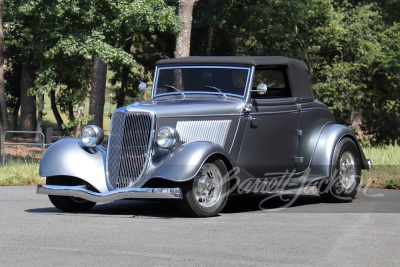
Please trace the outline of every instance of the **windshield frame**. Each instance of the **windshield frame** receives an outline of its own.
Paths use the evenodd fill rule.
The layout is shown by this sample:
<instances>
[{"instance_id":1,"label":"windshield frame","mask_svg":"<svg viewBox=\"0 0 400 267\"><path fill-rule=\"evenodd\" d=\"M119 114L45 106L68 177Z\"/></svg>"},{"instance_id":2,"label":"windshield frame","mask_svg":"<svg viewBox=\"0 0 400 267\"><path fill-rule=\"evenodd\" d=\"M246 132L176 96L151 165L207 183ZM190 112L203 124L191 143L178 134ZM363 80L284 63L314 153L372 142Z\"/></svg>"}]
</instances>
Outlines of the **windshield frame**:
<instances>
[{"instance_id":1,"label":"windshield frame","mask_svg":"<svg viewBox=\"0 0 400 267\"><path fill-rule=\"evenodd\" d=\"M184 95L191 94L197 94L216 95L220 96L220 95L224 95L228 96L237 97L244 99L246 98L248 88L252 72L252 66L240 66L218 65L179 65L173 66L156 66L155 75L153 83L152 94L151 92L151 97L154 98L171 95L180 95L183 93ZM166 93L156 94L156 87L158 80L160 70L167 69L187 69L192 68L196 69L200 68L231 69L247 70L247 75L245 87L242 95L224 92L222 90L222 94L216 91L215 92L211 91L190 91L170 92Z\"/></svg>"}]
</instances>

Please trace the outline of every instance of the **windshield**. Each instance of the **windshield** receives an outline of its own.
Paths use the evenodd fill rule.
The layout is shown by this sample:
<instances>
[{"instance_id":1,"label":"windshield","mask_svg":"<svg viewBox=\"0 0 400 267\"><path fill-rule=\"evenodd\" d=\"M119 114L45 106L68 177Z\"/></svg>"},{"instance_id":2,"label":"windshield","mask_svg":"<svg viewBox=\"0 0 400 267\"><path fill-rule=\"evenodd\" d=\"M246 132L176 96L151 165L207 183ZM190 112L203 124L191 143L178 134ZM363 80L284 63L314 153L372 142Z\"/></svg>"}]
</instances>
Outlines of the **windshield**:
<instances>
[{"instance_id":1,"label":"windshield","mask_svg":"<svg viewBox=\"0 0 400 267\"><path fill-rule=\"evenodd\" d=\"M157 96L167 94L179 94L183 95L189 93L203 93L240 96L240 97L244 97L248 82L250 71L250 67L237 67L215 66L181 66L179 67L162 67L158 68L157 79L156 77L154 96Z\"/></svg>"}]
</instances>

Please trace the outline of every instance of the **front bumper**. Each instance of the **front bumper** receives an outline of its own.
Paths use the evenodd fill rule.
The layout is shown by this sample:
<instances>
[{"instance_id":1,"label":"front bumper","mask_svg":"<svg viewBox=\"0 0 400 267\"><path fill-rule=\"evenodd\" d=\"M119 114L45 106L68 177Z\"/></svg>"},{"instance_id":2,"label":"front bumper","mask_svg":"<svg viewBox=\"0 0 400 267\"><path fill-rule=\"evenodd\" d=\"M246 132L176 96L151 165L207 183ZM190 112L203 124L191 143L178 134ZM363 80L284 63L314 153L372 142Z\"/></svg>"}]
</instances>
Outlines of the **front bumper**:
<instances>
[{"instance_id":1,"label":"front bumper","mask_svg":"<svg viewBox=\"0 0 400 267\"><path fill-rule=\"evenodd\" d=\"M38 185L37 190L37 194L42 194L64 196L78 197L84 199L94 202L98 203L102 203L109 202L120 199L182 199L183 197L182 190L179 188L125 188L112 191L104 193L99 193L91 191L81 187L73 186L45 185Z\"/></svg>"}]
</instances>

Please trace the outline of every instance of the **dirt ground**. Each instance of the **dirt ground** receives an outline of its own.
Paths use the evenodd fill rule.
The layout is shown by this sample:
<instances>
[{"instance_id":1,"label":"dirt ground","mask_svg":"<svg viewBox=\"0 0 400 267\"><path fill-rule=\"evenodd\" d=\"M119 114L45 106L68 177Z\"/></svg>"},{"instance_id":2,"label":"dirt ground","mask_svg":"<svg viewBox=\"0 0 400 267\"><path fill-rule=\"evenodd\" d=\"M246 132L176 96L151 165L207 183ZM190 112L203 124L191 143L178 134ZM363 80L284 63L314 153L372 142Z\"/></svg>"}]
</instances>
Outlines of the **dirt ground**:
<instances>
[{"instance_id":1,"label":"dirt ground","mask_svg":"<svg viewBox=\"0 0 400 267\"><path fill-rule=\"evenodd\" d=\"M1 156L3 159L3 151L4 153L5 159L6 162L12 160L36 161L40 161L43 155L43 148L40 140L38 143L34 138L24 137L6 137L4 144L1 141ZM17 143L15 144L8 144L10 143ZM4 151L3 150L4 146Z\"/></svg>"}]
</instances>

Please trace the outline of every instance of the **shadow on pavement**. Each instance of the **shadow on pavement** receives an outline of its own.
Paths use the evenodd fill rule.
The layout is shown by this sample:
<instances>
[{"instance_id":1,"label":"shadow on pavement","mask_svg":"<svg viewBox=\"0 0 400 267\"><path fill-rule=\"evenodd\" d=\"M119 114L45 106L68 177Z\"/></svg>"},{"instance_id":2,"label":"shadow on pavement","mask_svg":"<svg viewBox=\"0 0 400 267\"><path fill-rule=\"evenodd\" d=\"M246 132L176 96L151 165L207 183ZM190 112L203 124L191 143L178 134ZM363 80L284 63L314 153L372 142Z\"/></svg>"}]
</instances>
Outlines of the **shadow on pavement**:
<instances>
[{"instance_id":1,"label":"shadow on pavement","mask_svg":"<svg viewBox=\"0 0 400 267\"><path fill-rule=\"evenodd\" d=\"M231 196L221 214L227 214L242 213L262 211L285 213L400 213L400 192L396 190L379 190L375 189L368 191L373 193L371 194L362 193L361 189L356 198L352 202L340 203L325 203L318 195L289 193L279 194L252 194ZM49 202L47 207L27 210L25 212L34 213L71 215L84 214L94 216L120 216L137 217L135 216L162 218L176 218L189 217L178 206L178 200L119 200L113 202L102 204L98 204L88 212L80 213L69 213L60 211Z\"/></svg>"}]
</instances>

